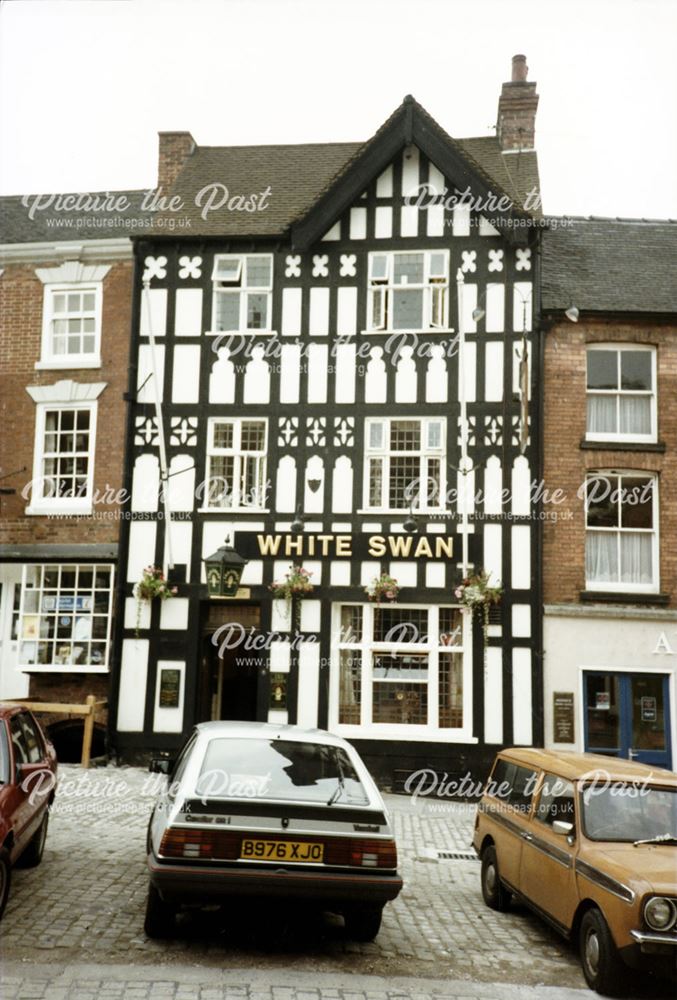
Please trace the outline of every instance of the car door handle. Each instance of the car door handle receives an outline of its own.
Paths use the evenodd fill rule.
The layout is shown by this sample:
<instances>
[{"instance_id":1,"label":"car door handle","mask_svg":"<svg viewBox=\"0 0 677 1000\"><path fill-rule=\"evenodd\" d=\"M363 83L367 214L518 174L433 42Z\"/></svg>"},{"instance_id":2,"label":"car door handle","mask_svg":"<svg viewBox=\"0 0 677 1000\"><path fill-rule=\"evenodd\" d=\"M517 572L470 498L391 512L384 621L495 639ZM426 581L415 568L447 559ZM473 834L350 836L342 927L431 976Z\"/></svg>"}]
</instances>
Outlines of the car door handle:
<instances>
[{"instance_id":1,"label":"car door handle","mask_svg":"<svg viewBox=\"0 0 677 1000\"><path fill-rule=\"evenodd\" d=\"M533 841L533 836L529 833L523 833L522 835L523 839L530 842Z\"/></svg>"}]
</instances>

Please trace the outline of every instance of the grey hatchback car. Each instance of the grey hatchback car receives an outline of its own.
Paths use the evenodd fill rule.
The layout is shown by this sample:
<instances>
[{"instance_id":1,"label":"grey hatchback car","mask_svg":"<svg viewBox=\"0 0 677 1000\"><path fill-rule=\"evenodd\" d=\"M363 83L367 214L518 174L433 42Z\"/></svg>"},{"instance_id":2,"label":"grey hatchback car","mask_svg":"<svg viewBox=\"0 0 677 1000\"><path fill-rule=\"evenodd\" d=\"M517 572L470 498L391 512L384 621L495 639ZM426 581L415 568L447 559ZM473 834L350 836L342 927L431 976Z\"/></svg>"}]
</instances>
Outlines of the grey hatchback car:
<instances>
[{"instance_id":1,"label":"grey hatchback car","mask_svg":"<svg viewBox=\"0 0 677 1000\"><path fill-rule=\"evenodd\" d=\"M230 897L277 897L318 902L323 908L343 915L348 936L360 941L373 940L379 931L383 906L399 894L403 882L397 871L397 849L388 813L378 789L355 749L345 740L322 731L264 723L210 722L196 726L174 763L162 758L152 761L151 770L169 775L167 785L158 798L149 823L147 853L150 880L144 929L149 937L171 937L179 907L223 902Z\"/></svg>"}]
</instances>

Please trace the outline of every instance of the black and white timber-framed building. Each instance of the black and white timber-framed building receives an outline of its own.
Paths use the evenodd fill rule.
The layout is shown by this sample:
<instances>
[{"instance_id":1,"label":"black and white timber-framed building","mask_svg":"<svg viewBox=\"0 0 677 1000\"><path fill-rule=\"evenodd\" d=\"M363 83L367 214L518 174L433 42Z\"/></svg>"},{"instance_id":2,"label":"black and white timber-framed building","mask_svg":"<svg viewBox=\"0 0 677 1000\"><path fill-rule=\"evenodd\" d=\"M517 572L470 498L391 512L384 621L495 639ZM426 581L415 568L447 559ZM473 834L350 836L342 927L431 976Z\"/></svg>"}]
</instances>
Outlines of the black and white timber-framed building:
<instances>
[{"instance_id":1,"label":"black and white timber-framed building","mask_svg":"<svg viewBox=\"0 0 677 1000\"><path fill-rule=\"evenodd\" d=\"M538 184L533 128L537 98L522 57L515 57L512 82L503 86L496 137L455 141L410 97L366 144L197 148L188 133L161 134L160 180L178 205L159 214L153 232L137 239L127 440L128 518L122 524L110 739L122 758L176 748L193 723L212 717L286 721L329 729L353 740L380 781L398 788L404 776L423 766L451 775L481 774L498 745L542 743L539 521L530 483L540 478L538 299L539 211L530 210ZM454 592L463 575L463 517L467 518L469 571L487 570L504 587L502 602L492 614L485 657L481 622L460 611ZM204 562L227 538L248 561L235 598L209 598ZM300 601L298 622L269 588L293 563L309 571L314 590ZM137 607L134 589L146 565L167 566L177 596ZM402 587L395 602L370 602L364 588L385 571ZM461 396L467 405L467 449L472 471L461 475ZM464 364L459 367L459 273L463 289ZM530 404L521 405L526 384L520 360L527 342ZM165 447L168 517L159 491ZM303 516L303 534L291 533L298 514ZM412 513L418 531L403 530Z\"/></svg>"}]
</instances>

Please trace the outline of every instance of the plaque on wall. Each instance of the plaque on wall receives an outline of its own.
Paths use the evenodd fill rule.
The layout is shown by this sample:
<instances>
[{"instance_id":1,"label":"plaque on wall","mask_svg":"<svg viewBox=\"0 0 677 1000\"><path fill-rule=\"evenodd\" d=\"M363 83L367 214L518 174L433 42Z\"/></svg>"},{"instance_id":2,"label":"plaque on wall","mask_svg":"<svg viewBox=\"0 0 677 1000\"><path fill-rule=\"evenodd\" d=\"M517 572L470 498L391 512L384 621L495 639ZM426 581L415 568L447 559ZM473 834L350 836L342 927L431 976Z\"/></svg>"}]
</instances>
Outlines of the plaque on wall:
<instances>
[{"instance_id":1,"label":"plaque on wall","mask_svg":"<svg viewBox=\"0 0 677 1000\"><path fill-rule=\"evenodd\" d=\"M554 692L553 697L553 742L571 744L575 742L574 707L574 697L573 692Z\"/></svg>"},{"instance_id":2,"label":"plaque on wall","mask_svg":"<svg viewBox=\"0 0 677 1000\"><path fill-rule=\"evenodd\" d=\"M173 668L162 668L160 673L159 708L179 708L180 702L180 681L181 671Z\"/></svg>"},{"instance_id":3,"label":"plaque on wall","mask_svg":"<svg viewBox=\"0 0 677 1000\"><path fill-rule=\"evenodd\" d=\"M273 709L287 710L287 686L288 674L281 672L271 672L270 677L270 702L269 707Z\"/></svg>"}]
</instances>

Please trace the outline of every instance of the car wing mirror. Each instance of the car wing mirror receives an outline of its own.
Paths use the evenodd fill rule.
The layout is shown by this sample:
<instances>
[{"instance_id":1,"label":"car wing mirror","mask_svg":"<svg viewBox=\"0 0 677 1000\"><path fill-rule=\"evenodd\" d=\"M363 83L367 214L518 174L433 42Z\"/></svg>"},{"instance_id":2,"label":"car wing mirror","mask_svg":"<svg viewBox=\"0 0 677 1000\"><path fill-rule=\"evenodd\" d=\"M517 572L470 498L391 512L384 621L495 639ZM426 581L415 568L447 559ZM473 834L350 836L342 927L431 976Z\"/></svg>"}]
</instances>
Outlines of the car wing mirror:
<instances>
[{"instance_id":1,"label":"car wing mirror","mask_svg":"<svg viewBox=\"0 0 677 1000\"><path fill-rule=\"evenodd\" d=\"M559 820L555 820L552 825L553 832L558 835L563 836L568 836L574 833L574 824L570 822Z\"/></svg>"},{"instance_id":2,"label":"car wing mirror","mask_svg":"<svg viewBox=\"0 0 677 1000\"><path fill-rule=\"evenodd\" d=\"M169 758L163 757L161 758L151 758L149 766L149 772L154 773L169 775L174 762Z\"/></svg>"}]
</instances>

